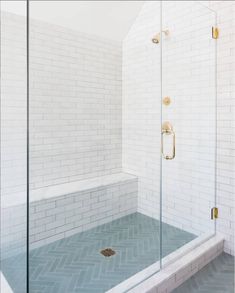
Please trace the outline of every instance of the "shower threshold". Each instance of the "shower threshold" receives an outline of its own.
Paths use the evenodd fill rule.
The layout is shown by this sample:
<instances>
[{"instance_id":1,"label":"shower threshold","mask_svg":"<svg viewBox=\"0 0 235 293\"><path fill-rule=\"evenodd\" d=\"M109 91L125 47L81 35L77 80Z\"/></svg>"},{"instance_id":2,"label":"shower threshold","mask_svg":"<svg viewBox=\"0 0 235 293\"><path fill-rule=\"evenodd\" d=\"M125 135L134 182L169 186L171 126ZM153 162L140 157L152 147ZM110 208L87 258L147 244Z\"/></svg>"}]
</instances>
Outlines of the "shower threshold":
<instances>
[{"instance_id":1,"label":"shower threshold","mask_svg":"<svg viewBox=\"0 0 235 293\"><path fill-rule=\"evenodd\" d=\"M84 293L103 293L116 286L147 268L154 268L156 272L161 267L156 268L156 263L159 263L160 253L160 222L157 220L139 213L134 213L108 223L57 241L47 245L31 250L29 260L29 280L30 292L50 293L49 292L63 293L67 292L71 293L75 292ZM163 257L171 254L186 244L194 240L197 236L167 224L163 223L162 228L163 237L162 240L162 253ZM14 293L24 293L23 282L19 280L23 276L18 274L20 265L24 266L25 255L21 254L4 260L2 264L3 272ZM116 253L109 257L106 257L99 252L106 248L110 248Z\"/></svg>"}]
</instances>

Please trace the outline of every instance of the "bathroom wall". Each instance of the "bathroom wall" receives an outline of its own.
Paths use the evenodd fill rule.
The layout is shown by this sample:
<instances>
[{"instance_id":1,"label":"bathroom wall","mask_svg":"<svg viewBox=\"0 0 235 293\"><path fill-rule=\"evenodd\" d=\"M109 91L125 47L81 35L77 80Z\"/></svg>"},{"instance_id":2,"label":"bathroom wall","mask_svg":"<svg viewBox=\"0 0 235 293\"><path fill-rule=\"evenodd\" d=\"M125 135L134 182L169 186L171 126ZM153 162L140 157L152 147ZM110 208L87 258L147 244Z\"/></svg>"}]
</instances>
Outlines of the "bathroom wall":
<instances>
[{"instance_id":1,"label":"bathroom wall","mask_svg":"<svg viewBox=\"0 0 235 293\"><path fill-rule=\"evenodd\" d=\"M30 250L55 241L98 226L136 212L137 210L137 199L138 191L137 178L131 175L118 173L120 174L99 177L99 180L87 180L76 184L75 188L67 187L67 192L64 185L52 186L49 188L39 189L35 191L50 195L40 200L36 201L30 203L29 228L29 234ZM31 197L37 196L32 193ZM65 191L63 194L63 187Z\"/></svg>"},{"instance_id":2,"label":"bathroom wall","mask_svg":"<svg viewBox=\"0 0 235 293\"><path fill-rule=\"evenodd\" d=\"M170 96L172 100L171 106L162 108L162 120L172 122L176 135L176 158L172 161L163 160L162 169L162 204L163 218L165 222L198 235L205 232L213 232L213 224L210 220L210 209L213 205L214 193L214 173L215 122L215 82L213 78L215 74L215 50L210 53L215 47L215 40L211 40L211 25L214 15L211 16L211 12L205 13L205 8L191 3L178 4L173 1L163 3L163 29L169 29L170 33L168 37L163 34L162 49L162 70L163 76L162 83L163 91L162 96ZM152 44L151 39L159 30L156 15L159 11L159 4L148 1L145 5L125 40L123 48L123 169L138 176L139 182L138 208L140 212L156 218L159 218L160 151L161 99L160 86L160 44ZM201 45L195 44L195 39L191 36L196 34L208 25L201 37ZM201 61L207 59L207 71L203 62ZM203 102L203 108L199 107ZM144 72L140 69L144 68Z\"/></svg>"},{"instance_id":3,"label":"bathroom wall","mask_svg":"<svg viewBox=\"0 0 235 293\"><path fill-rule=\"evenodd\" d=\"M29 103L30 137L29 149L30 159L30 202L34 200L31 191L35 188L121 172L121 44L92 36L88 36L74 31L32 20L30 24L30 99ZM2 258L24 251L26 247L26 196L27 180L26 115L27 109L26 88L26 21L25 17L1 11L2 24L1 29L1 65L1 97L1 155L2 159L1 170L1 242Z\"/></svg>"},{"instance_id":4,"label":"bathroom wall","mask_svg":"<svg viewBox=\"0 0 235 293\"><path fill-rule=\"evenodd\" d=\"M26 142L27 126L26 122L27 102L26 63L26 21L24 17L19 17L1 12L1 21L2 19L1 34L2 41L1 44L1 159L1 193L3 200L10 194L24 194L26 191Z\"/></svg>"},{"instance_id":5,"label":"bathroom wall","mask_svg":"<svg viewBox=\"0 0 235 293\"><path fill-rule=\"evenodd\" d=\"M120 172L121 167L121 44L94 36L81 33L55 25L51 25L40 21L30 20L30 106L30 181L32 189L105 175Z\"/></svg>"},{"instance_id":6,"label":"bathroom wall","mask_svg":"<svg viewBox=\"0 0 235 293\"><path fill-rule=\"evenodd\" d=\"M34 199L33 189L68 182L118 173L121 168L121 44L94 36L90 36L58 26L45 23L38 21L30 20L30 46L29 51L30 65L29 112L30 140L29 144L30 216L30 243L46 243L68 235L108 221L136 211L137 199L136 186L134 192L130 184L122 184L114 181L115 187L106 190L106 185L91 194L89 184L88 188L86 204L80 203L80 212L73 215L66 206L62 207L64 211L62 220L61 214L54 215L58 209L53 209L53 215L49 217L50 207L46 207L42 214L41 201L37 202L40 210L31 203ZM23 16L2 12L2 35L2 71L2 81L1 152L2 159L1 170L1 257L5 258L24 251L26 247L26 196L27 178L26 117L26 20ZM32 220L41 216L39 220ZM51 219L50 226L47 222ZM35 227L35 223L40 226Z\"/></svg>"},{"instance_id":7,"label":"bathroom wall","mask_svg":"<svg viewBox=\"0 0 235 293\"><path fill-rule=\"evenodd\" d=\"M5 264L2 260L11 255L21 253L26 251L26 238L27 228L26 224L27 182L27 143L26 139L27 131L27 100L26 47L26 17L21 16L20 19L16 16L7 14L1 11L1 141L1 172L0 223L0 232L1 270L5 271ZM22 254L21 263L19 270L22 284L26 285L25 273L26 269L26 258ZM21 6L23 10L26 8L25 2L21 2ZM13 211L12 206L18 205ZM0 280L2 283L2 275Z\"/></svg>"},{"instance_id":8,"label":"bathroom wall","mask_svg":"<svg viewBox=\"0 0 235 293\"><path fill-rule=\"evenodd\" d=\"M159 217L160 157L160 47L151 43L151 38L160 28L158 16L159 3L149 1L144 6L123 43L123 69L121 64L122 60L122 49L119 43L81 34L61 27L33 21L31 26L30 71L30 152L30 172L31 188L35 189L41 187L124 171L136 175L138 179L138 211L156 218ZM203 1L218 12L218 25L220 29L220 38L217 42L218 48L218 167L217 171L219 219L217 221L217 229L226 238L225 251L234 254L234 148L234 82L232 78L234 67L234 4L230 1ZM24 22L23 18L8 14L7 27L3 36L9 56L7 66L14 67L14 72L7 72L4 89L7 99L2 100L3 110L7 109L6 117L2 117L7 127L2 132L2 143L6 146L2 150L2 167L4 171L2 179L2 195L6 198L22 199L18 194L24 194L26 186L26 157L25 132L19 131L25 127L25 101L22 86L25 81L25 46L22 42L25 36L20 29ZM211 228L209 209L212 203L209 199L211 196L206 185L211 183L207 161L205 169L202 165L196 165L202 178L193 178L184 164L174 165L174 168L168 167L163 183L168 189L163 200L164 209L163 213L164 221L198 234ZM22 244L25 240L22 230L25 220L22 216L21 227L14 226L14 230L5 229L14 246L18 234ZM192 147L190 140L184 141L178 132L181 112L174 119L177 135L181 142L177 150L185 153L183 146ZM210 111L206 98L194 107L201 107L199 112L205 115L206 110ZM174 48L175 60L182 49ZM173 100L172 111L175 110L177 100ZM203 66L203 76L209 73ZM24 207L18 209L20 218ZM170 119L172 112L163 117ZM203 55L198 43L197 51ZM165 38L166 47L170 45ZM184 28L184 22L178 24ZM189 187L188 182L195 182ZM165 87L170 83L168 78ZM165 60L165 65L171 59ZM178 100L182 104L186 101ZM195 202L197 208L193 209ZM195 157L190 157L191 162Z\"/></svg>"},{"instance_id":9,"label":"bathroom wall","mask_svg":"<svg viewBox=\"0 0 235 293\"><path fill-rule=\"evenodd\" d=\"M160 7L159 2L150 1L145 3L137 18L123 42L123 62L122 89L123 117L122 125L123 129L122 144L123 142L123 158L122 162L124 171L129 173L134 174L138 177L138 211L158 219L160 210L160 138L160 97L161 93L160 64L160 46L154 45L151 40L154 35L160 30L160 26L159 11Z\"/></svg>"},{"instance_id":10,"label":"bathroom wall","mask_svg":"<svg viewBox=\"0 0 235 293\"><path fill-rule=\"evenodd\" d=\"M163 80L163 96L170 96L172 100L170 106L163 106L162 111L163 121L171 121L176 135L176 156L174 160L170 161L163 160L163 182L162 186L163 220L170 224L199 235L206 233L214 233L214 222L210 219L211 209L215 204L215 176L216 118L216 40L211 36L212 27L215 23L215 13L200 4L193 2L186 2L168 1L163 3L163 30L168 28L170 32L169 38L165 36L162 44Z\"/></svg>"},{"instance_id":11,"label":"bathroom wall","mask_svg":"<svg viewBox=\"0 0 235 293\"><path fill-rule=\"evenodd\" d=\"M217 192L220 217L217 223L217 230L225 236L225 251L233 254L234 220L234 153L233 126L234 122L232 94L234 90L232 82L232 72L234 64L234 53L232 29L232 18L234 14L234 6L232 1L212 1L208 3L202 0L204 7L195 3L186 2L166 1L163 10L163 23L170 31L169 38L164 37L163 48L163 95L170 95L172 99L172 104L168 109L163 107L163 119L172 121L176 132L176 159L171 162L163 162L163 221L197 234L212 232L214 223L210 220L210 209L214 204L214 154L214 114L215 104L214 79L215 41L218 46L218 158L217 174L218 188ZM159 139L160 124L159 120L160 95L156 87L158 73L150 74L151 57L155 60L159 57L159 48L149 42L159 26L155 25L155 29L151 32L151 15L157 14L157 3L147 2L132 27L123 45L123 169L139 176L139 185L138 208L140 212L155 217L159 217L159 189L157 185L159 176ZM204 6L208 5L218 11L218 25L220 29L220 39L216 41L211 38L211 27L215 19L215 14ZM148 107L151 97L156 98L155 103ZM138 73L144 68L145 73L141 79ZM148 82L140 86L145 78ZM202 42L194 42L200 37ZM170 47L174 41L174 48ZM152 118L151 113L156 113ZM145 33L149 30L151 34ZM206 34L209 36L207 41Z\"/></svg>"},{"instance_id":12,"label":"bathroom wall","mask_svg":"<svg viewBox=\"0 0 235 293\"><path fill-rule=\"evenodd\" d=\"M218 26L220 30L220 37L217 43L218 45L218 56L217 60L218 64L218 145L217 190L217 205L219 209L219 218L217 221L217 231L225 237L225 251L234 255L235 205L235 122L235 94L234 81L235 59L235 5L234 1L208 1L209 7L217 12L217 16Z\"/></svg>"}]
</instances>

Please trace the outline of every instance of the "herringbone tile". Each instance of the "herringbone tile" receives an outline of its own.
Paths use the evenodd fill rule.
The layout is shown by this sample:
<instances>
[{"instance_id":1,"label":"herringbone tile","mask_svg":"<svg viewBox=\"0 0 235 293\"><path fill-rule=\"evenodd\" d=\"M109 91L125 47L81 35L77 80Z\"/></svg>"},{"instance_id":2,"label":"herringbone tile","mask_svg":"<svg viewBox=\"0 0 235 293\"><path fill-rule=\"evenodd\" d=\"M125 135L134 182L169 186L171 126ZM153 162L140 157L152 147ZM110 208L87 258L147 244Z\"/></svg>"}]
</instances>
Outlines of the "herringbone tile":
<instances>
[{"instance_id":1,"label":"herringbone tile","mask_svg":"<svg viewBox=\"0 0 235 293\"><path fill-rule=\"evenodd\" d=\"M213 261L206 266L200 271L179 287L172 292L175 293L234 293L234 257L224 253L218 257Z\"/></svg>"},{"instance_id":2,"label":"herringbone tile","mask_svg":"<svg viewBox=\"0 0 235 293\"><path fill-rule=\"evenodd\" d=\"M29 260L30 266L30 293L73 293L77 292L82 293L98 293L104 292L141 270L156 262L159 258L160 249L159 244L160 230L159 221L138 213L135 213L122 218L89 230L38 248L31 251ZM166 255L180 247L196 237L191 234L166 224L163 224L163 255ZM22 255L4 261L3 265L4 273L10 284L14 287L15 293L22 292L21 283L17 277L16 262L20 265L23 257ZM107 258L100 254L100 251L109 246L117 252L114 256Z\"/></svg>"}]
</instances>

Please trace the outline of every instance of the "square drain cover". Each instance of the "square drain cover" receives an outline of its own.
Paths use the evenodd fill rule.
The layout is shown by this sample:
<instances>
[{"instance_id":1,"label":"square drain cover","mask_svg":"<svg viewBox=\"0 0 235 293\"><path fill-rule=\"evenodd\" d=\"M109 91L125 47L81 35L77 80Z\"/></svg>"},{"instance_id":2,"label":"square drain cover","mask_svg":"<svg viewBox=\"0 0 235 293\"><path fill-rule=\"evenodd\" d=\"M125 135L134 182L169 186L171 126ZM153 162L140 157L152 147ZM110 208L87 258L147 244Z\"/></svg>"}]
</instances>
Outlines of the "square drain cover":
<instances>
[{"instance_id":1,"label":"square drain cover","mask_svg":"<svg viewBox=\"0 0 235 293\"><path fill-rule=\"evenodd\" d=\"M100 252L103 256L108 257L115 255L115 251L110 248L107 248L100 251Z\"/></svg>"}]
</instances>

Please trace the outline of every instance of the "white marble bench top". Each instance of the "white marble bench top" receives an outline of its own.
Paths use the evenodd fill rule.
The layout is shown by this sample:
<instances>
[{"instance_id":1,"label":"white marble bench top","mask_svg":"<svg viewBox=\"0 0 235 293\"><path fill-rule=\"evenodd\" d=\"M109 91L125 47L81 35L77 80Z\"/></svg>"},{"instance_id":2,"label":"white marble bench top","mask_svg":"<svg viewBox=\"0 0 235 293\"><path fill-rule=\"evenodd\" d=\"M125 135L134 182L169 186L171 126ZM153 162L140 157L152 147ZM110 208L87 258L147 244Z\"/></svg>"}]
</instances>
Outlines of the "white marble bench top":
<instances>
[{"instance_id":1,"label":"white marble bench top","mask_svg":"<svg viewBox=\"0 0 235 293\"><path fill-rule=\"evenodd\" d=\"M118 173L116 174L108 175L89 179L78 181L67 183L51 186L45 187L31 191L31 197L33 201L36 201L64 195L96 188L117 183L120 183L129 180L136 179L137 177L133 175L125 173Z\"/></svg>"},{"instance_id":2,"label":"white marble bench top","mask_svg":"<svg viewBox=\"0 0 235 293\"><path fill-rule=\"evenodd\" d=\"M29 196L31 202L47 199L73 193L87 190L104 186L124 182L130 180L138 179L133 175L127 173L118 173L84 180L49 186L37 189L31 190ZM5 197L2 201L3 207L16 206L14 205L26 204L26 192L24 193L18 193L13 195L9 195Z\"/></svg>"}]
</instances>

